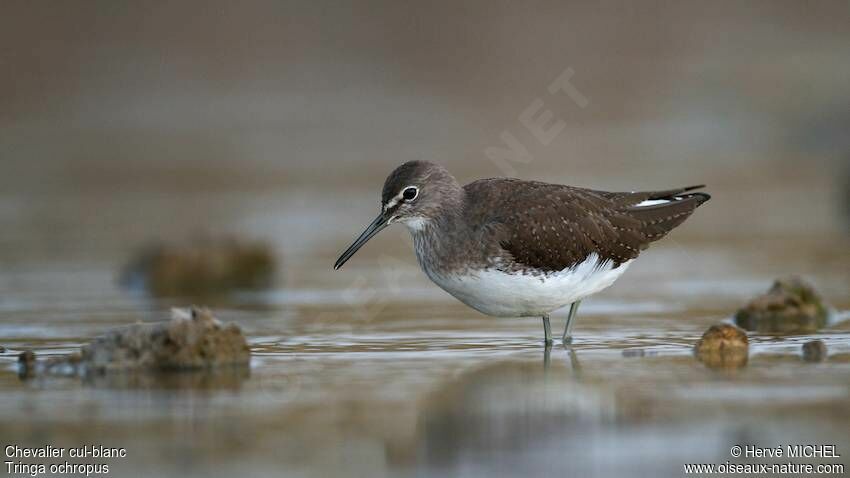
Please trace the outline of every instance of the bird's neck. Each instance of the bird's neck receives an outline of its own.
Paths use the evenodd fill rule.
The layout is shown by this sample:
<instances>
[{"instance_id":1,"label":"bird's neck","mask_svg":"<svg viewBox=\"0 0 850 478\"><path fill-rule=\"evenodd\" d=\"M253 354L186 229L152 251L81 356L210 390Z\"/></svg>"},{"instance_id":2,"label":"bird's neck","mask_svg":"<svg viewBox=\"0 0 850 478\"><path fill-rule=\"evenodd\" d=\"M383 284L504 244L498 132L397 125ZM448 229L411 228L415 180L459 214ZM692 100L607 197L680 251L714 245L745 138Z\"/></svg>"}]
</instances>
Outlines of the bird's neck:
<instances>
[{"instance_id":1,"label":"bird's neck","mask_svg":"<svg viewBox=\"0 0 850 478\"><path fill-rule=\"evenodd\" d=\"M438 211L432 217L424 217L410 220L406 224L413 238L417 257L422 268L430 275L434 273L444 273L454 268L454 260L466 254L460 249L467 245L466 239L470 233L468 224L464 217L464 197L460 195L450 204L444 203Z\"/></svg>"}]
</instances>

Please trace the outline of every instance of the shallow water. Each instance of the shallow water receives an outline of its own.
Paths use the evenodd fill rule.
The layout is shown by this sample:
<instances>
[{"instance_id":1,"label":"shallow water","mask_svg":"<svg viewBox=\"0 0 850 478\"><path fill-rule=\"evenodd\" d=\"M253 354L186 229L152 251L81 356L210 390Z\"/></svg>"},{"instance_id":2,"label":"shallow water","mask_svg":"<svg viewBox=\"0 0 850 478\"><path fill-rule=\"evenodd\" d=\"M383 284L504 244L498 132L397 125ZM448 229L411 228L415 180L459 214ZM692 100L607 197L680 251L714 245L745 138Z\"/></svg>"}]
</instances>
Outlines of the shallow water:
<instances>
[{"instance_id":1,"label":"shallow water","mask_svg":"<svg viewBox=\"0 0 850 478\"><path fill-rule=\"evenodd\" d=\"M102 460L119 476L418 475L515 476L519 474L632 475L681 475L684 463L726 463L731 445L834 444L843 458L819 460L824 463L848 463L850 441L850 326L840 321L814 336L752 336L749 362L741 369L711 370L693 358L690 348L707 326L730 317L737 306L768 287L773 277L789 271L805 273L840 311L850 309L847 243L841 239L706 242L674 238L651 249L613 288L583 303L571 349L556 344L546 357L539 319L490 319L469 310L428 282L416 268L407 246L386 246L384 256L375 254L393 239L376 242L338 273L329 269L335 256L321 245L285 263L280 286L266 293L243 293L211 303L218 317L241 324L254 352L250 370L228 370L213 374L180 374L172 377L128 376L84 380L57 378L23 381L16 376L16 355L31 348L41 357L69 353L107 328L142 320L162 320L171 306L188 304L188 300L157 301L116 286L116 260L123 245L99 254L80 253L88 242L70 243L67 260L11 260L0 276L0 344L8 349L0 357L0 441L5 444L71 446L85 444L127 448L127 458ZM827 343L831 359L814 365L801 361L801 345L814 337ZM554 318L553 328L562 327L563 311Z\"/></svg>"}]
</instances>

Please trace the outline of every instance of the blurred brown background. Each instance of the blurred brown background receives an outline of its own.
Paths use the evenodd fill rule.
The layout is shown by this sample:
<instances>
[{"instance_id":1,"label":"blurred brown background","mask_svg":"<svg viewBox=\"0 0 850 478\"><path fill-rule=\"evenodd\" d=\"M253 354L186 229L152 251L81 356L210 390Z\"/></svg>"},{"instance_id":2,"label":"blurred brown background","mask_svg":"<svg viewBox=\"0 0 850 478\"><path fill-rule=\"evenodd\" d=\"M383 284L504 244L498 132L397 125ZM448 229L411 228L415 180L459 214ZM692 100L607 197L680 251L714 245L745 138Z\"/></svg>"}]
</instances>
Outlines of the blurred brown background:
<instances>
[{"instance_id":1,"label":"blurred brown background","mask_svg":"<svg viewBox=\"0 0 850 478\"><path fill-rule=\"evenodd\" d=\"M705 182L716 198L677 237L843 235L850 142L850 9L847 1L695 2L381 2L226 2L5 1L0 18L0 138L3 244L17 251L11 256L116 258L145 238L186 235L187 231L229 229L278 238L284 253L332 253L372 215L383 178L395 165L413 158L443 162L463 180L504 174L484 153L507 130L526 146L533 161L515 166L517 176L610 189L659 188ZM548 145L540 144L517 118L537 98L567 127ZM590 101L583 109L564 94L550 94L546 87L568 67L575 71L571 83Z\"/></svg>"}]
</instances>

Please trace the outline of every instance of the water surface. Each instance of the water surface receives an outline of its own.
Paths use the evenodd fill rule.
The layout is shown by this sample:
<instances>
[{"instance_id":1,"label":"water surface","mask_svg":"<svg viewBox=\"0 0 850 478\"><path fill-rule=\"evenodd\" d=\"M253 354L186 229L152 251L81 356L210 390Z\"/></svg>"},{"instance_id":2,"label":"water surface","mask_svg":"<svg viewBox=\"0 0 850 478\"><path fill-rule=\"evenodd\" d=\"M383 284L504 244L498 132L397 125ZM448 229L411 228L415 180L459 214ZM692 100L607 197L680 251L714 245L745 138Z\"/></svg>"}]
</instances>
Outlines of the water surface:
<instances>
[{"instance_id":1,"label":"water surface","mask_svg":"<svg viewBox=\"0 0 850 478\"><path fill-rule=\"evenodd\" d=\"M241 293L211 303L218 317L242 325L254 353L250 370L168 377L128 376L94 379L49 378L23 381L16 375L16 354L31 348L41 357L68 353L111 326L166 318L170 306L187 304L189 299L155 300L116 286L116 257L123 246L115 244L100 254L75 254L63 261L18 260L0 274L0 336L6 351L0 357L0 442L34 446L91 444L127 448L128 458L107 461L122 476L267 476L271 475L446 476L515 476L519 473L680 475L683 463L726 462L732 444L770 446L803 443L837 444L845 464L850 450L850 328L842 322L811 336L751 336L750 359L743 369L712 370L694 359L690 348L707 326L729 318L737 306L767 287L781 269L807 274L840 311L849 309L846 243L839 239L711 242L673 239L650 250L614 287L582 304L573 347L554 346L547 357L541 343L542 326L538 319L494 319L478 315L435 287L417 269L405 244L380 250L388 241L378 242L336 274L330 270L335 255L320 248L284 264L279 287L264 293ZM801 344L817 337L827 344L831 359L812 365L801 360ZM563 326L564 310L553 318L555 328ZM286 236L279 236L279 249L287 250Z\"/></svg>"}]
</instances>

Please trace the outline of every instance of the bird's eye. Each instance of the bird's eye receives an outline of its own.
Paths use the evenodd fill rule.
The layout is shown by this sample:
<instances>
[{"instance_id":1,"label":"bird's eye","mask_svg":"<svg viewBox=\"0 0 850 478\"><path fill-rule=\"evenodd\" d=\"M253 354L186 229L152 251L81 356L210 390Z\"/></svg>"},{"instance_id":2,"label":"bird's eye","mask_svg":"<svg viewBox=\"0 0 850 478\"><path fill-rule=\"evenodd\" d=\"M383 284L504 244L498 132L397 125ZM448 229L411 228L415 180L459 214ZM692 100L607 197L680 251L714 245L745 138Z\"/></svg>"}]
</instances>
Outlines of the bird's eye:
<instances>
[{"instance_id":1,"label":"bird's eye","mask_svg":"<svg viewBox=\"0 0 850 478\"><path fill-rule=\"evenodd\" d=\"M417 197L418 195L418 188L414 187L409 187L404 190L402 195L404 200L407 201L411 201Z\"/></svg>"}]
</instances>

